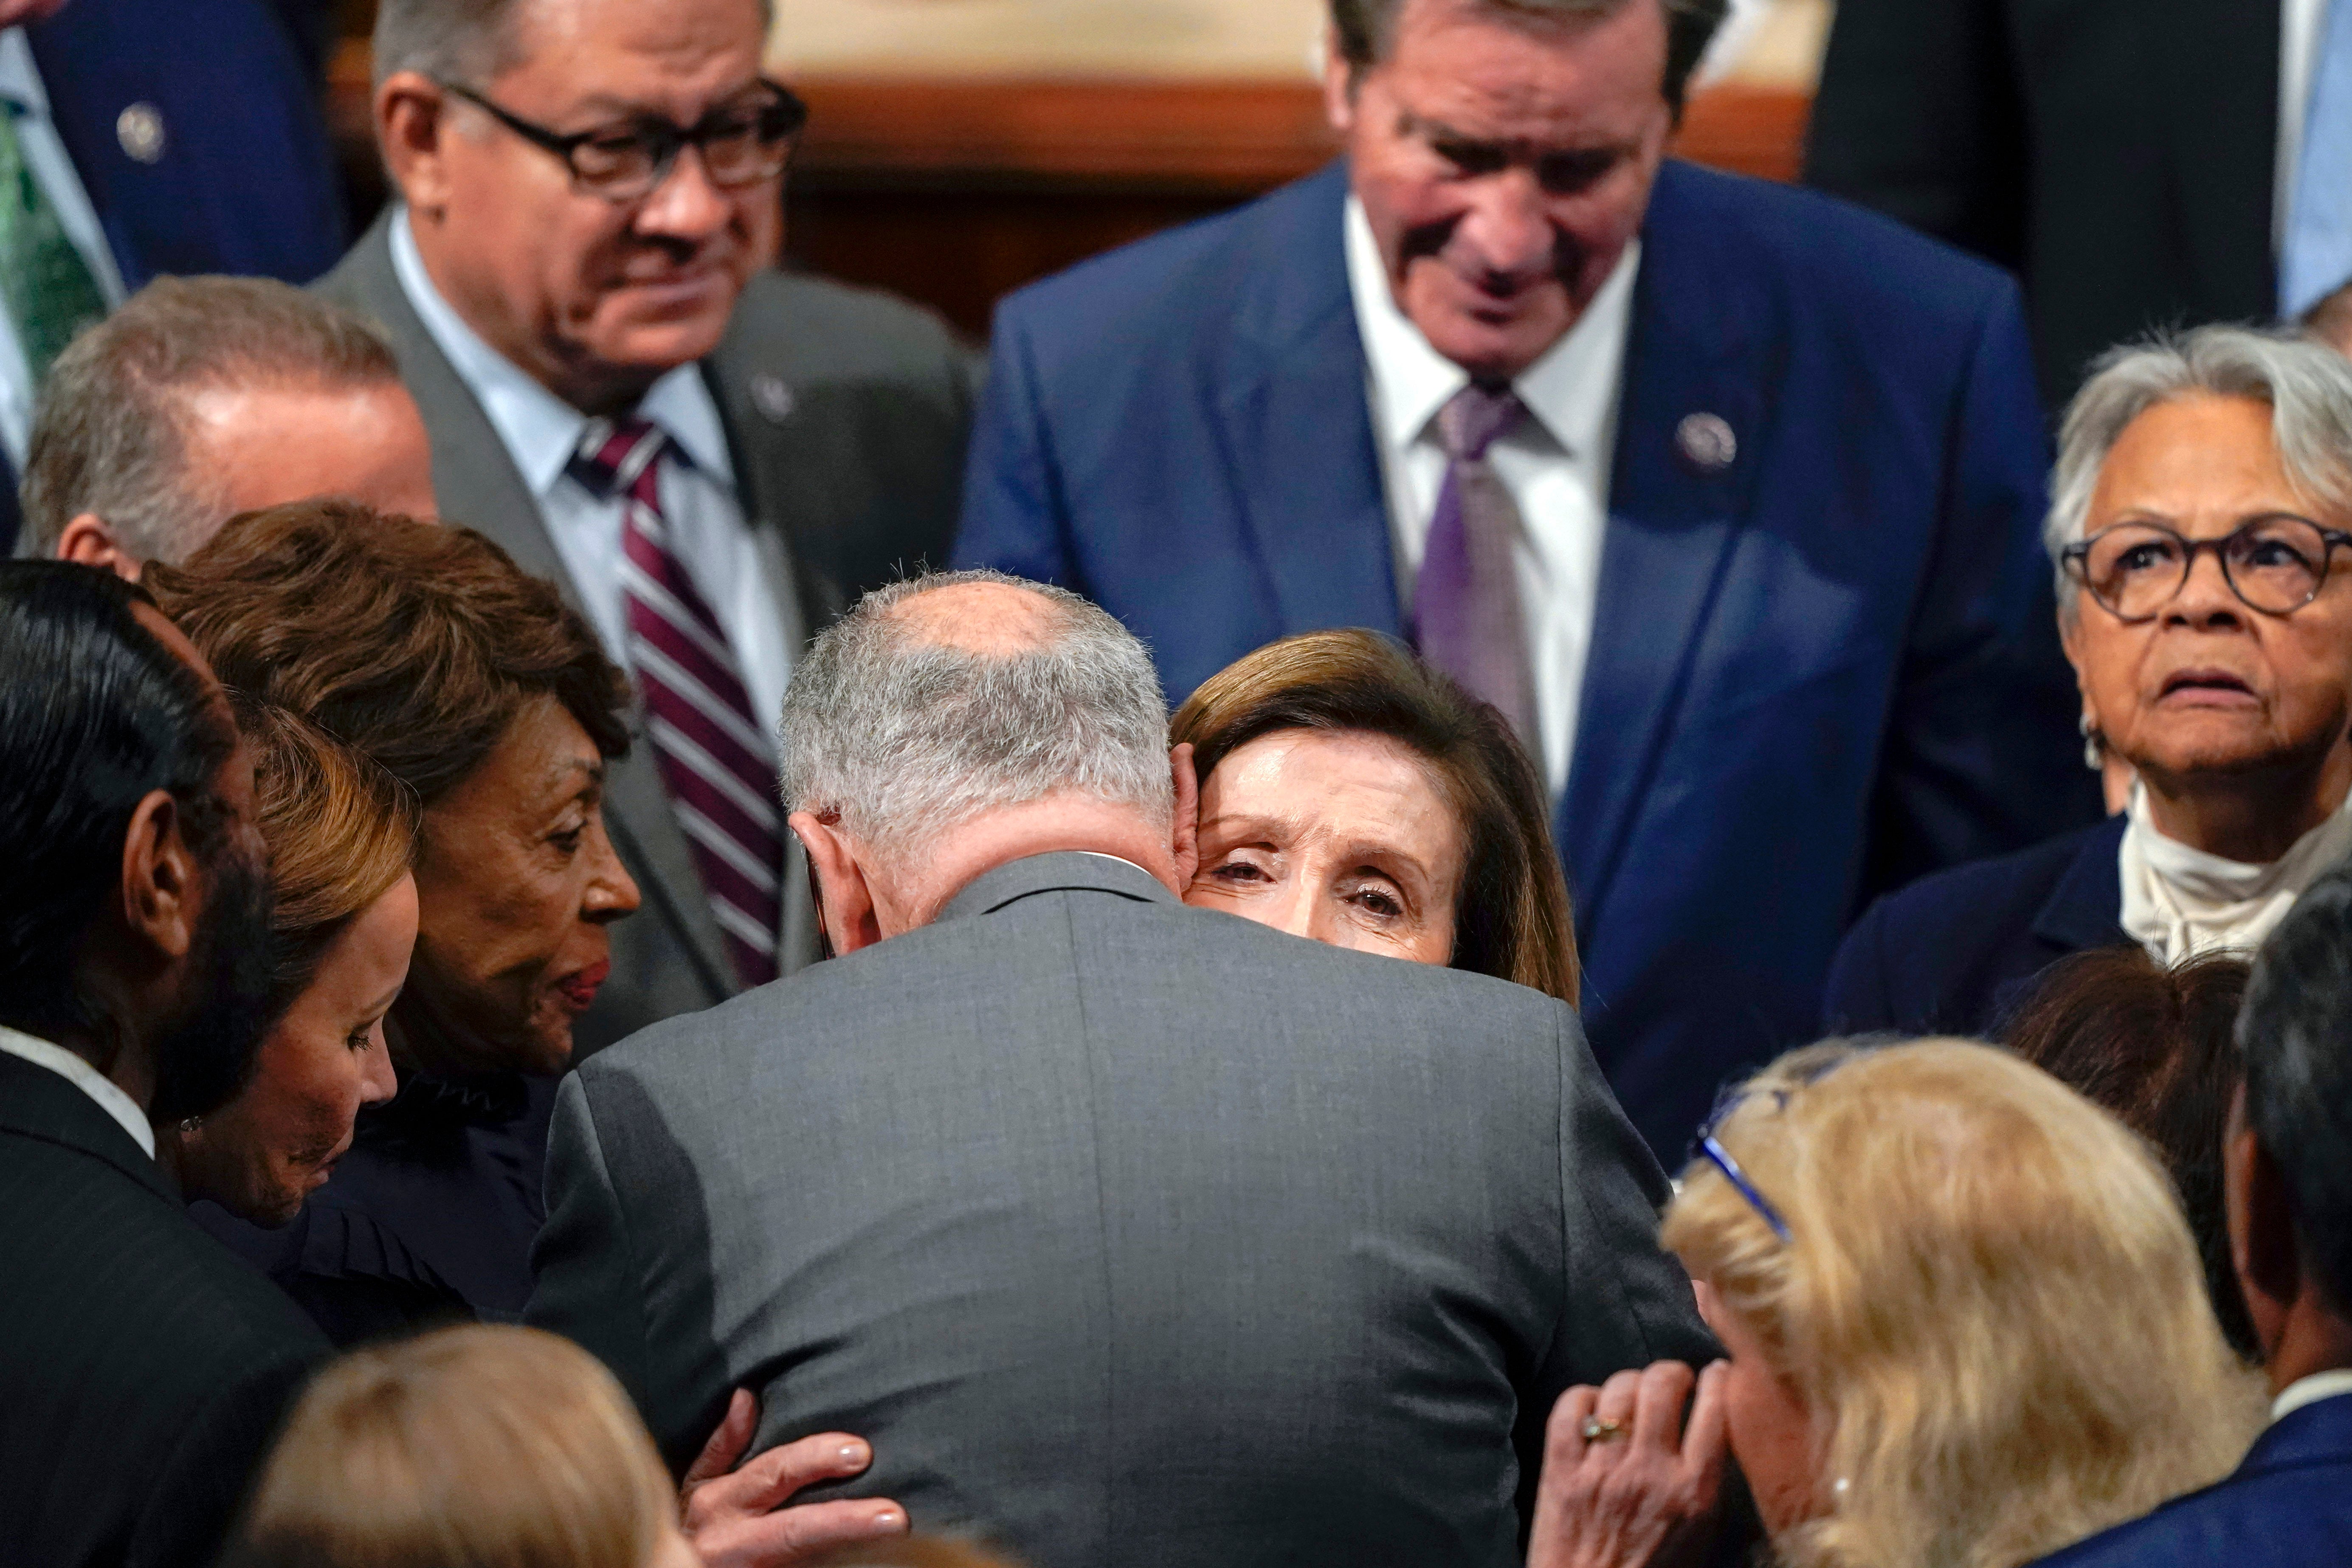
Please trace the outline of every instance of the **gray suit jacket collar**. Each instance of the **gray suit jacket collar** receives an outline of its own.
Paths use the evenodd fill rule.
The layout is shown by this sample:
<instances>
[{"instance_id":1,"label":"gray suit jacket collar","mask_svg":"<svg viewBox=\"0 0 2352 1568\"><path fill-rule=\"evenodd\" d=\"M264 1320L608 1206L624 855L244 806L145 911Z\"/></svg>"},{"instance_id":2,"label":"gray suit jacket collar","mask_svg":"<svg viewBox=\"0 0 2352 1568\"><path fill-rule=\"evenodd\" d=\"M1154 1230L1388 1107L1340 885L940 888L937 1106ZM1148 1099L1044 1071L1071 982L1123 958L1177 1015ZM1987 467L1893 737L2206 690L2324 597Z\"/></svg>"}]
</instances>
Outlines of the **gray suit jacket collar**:
<instances>
[{"instance_id":1,"label":"gray suit jacket collar","mask_svg":"<svg viewBox=\"0 0 2352 1568\"><path fill-rule=\"evenodd\" d=\"M1041 893L1076 890L1106 893L1140 902L1176 903L1176 897L1150 873L1130 862L1104 854L1066 850L1032 856L992 868L968 884L943 907L933 923L992 914L1015 902Z\"/></svg>"}]
</instances>

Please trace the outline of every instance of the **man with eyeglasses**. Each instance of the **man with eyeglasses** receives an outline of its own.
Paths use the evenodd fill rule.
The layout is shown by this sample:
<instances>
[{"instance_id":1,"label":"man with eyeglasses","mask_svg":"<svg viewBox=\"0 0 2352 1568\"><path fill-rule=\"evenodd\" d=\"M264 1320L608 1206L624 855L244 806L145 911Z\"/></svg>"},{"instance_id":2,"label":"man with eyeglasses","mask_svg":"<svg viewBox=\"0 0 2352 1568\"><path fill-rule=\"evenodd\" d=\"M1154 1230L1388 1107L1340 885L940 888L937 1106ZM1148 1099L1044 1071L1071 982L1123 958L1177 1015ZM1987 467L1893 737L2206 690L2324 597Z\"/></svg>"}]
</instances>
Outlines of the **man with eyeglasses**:
<instances>
[{"instance_id":1,"label":"man with eyeglasses","mask_svg":"<svg viewBox=\"0 0 2352 1568\"><path fill-rule=\"evenodd\" d=\"M2352 847L2352 365L2321 343L2238 328L2210 327L2109 355L2078 394L2066 419L2044 542L2059 574L2061 634L2077 674L2086 766L2121 762L2131 778L2126 810L2099 826L1920 881L1871 908L1846 940L1830 978L1826 1023L1832 1031L1983 1034L2000 1026L2052 963L2082 949L2137 942L2160 963L2255 947L2318 877Z\"/></svg>"},{"instance_id":2,"label":"man with eyeglasses","mask_svg":"<svg viewBox=\"0 0 2352 1568\"><path fill-rule=\"evenodd\" d=\"M381 322L426 421L441 515L481 529L583 609L643 697L640 741L608 788L608 821L625 862L648 895L643 914L614 932L613 974L578 1029L583 1051L775 978L814 952L804 873L773 806L773 728L797 650L862 591L949 547L971 394L968 363L943 324L909 305L776 268L785 166L806 112L793 93L761 74L770 7L763 0L384 0L374 29L376 130L399 199L320 288Z\"/></svg>"}]
</instances>

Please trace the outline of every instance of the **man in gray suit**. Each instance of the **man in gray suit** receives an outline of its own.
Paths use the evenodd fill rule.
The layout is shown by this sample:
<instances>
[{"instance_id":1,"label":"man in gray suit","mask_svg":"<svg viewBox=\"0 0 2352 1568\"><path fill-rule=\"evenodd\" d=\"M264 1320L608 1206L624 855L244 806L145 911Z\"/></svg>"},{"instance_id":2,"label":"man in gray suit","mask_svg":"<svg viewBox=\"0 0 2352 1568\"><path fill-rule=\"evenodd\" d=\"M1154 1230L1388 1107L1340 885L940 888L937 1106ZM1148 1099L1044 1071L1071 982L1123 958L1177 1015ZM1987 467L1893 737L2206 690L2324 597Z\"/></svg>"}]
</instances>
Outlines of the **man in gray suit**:
<instances>
[{"instance_id":1,"label":"man in gray suit","mask_svg":"<svg viewBox=\"0 0 2352 1568\"><path fill-rule=\"evenodd\" d=\"M402 197L319 288L382 324L425 419L441 514L488 532L527 570L559 582L637 683L640 744L608 783L607 822L646 904L614 932L614 972L577 1032L583 1051L774 977L814 953L805 875L770 800L773 727L793 658L860 591L947 552L968 418L969 365L940 321L884 297L776 270L783 167L804 112L795 98L761 75L767 0L383 0L374 33L375 117L387 166Z\"/></svg>"},{"instance_id":2,"label":"man in gray suit","mask_svg":"<svg viewBox=\"0 0 2352 1568\"><path fill-rule=\"evenodd\" d=\"M1172 1564L1513 1564L1546 1416L1563 1388L1666 1357L1701 1364L1714 1355L1684 1274L1654 1240L1664 1180L1605 1088L1570 1008L1540 994L1482 976L1323 946L1178 902L1192 867L1189 768L1171 788L1161 694L1144 647L1104 612L1072 595L986 574L951 574L881 589L815 640L785 700L783 795L818 875L823 923L841 957L693 1018L669 1021L584 1063L560 1091L530 1321L576 1338L616 1371L676 1464L739 1382L761 1394L761 1446L827 1426L870 1438L876 1464L858 1483L902 1500L915 1530L978 1531L1039 1568Z\"/></svg>"}]
</instances>

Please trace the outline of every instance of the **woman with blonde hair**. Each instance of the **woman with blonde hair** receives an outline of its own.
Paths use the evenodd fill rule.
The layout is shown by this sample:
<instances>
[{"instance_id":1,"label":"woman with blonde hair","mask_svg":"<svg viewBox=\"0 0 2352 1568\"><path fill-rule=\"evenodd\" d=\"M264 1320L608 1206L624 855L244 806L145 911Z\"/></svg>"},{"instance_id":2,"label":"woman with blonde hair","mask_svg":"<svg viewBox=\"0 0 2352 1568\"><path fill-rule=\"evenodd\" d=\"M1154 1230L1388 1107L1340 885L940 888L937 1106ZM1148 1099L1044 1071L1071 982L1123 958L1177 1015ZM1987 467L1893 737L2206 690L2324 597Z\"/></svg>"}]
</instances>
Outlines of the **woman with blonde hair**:
<instances>
[{"instance_id":1,"label":"woman with blonde hair","mask_svg":"<svg viewBox=\"0 0 2352 1568\"><path fill-rule=\"evenodd\" d=\"M1686 1438L1678 1415L1692 1380L1636 1372L1563 1395L1551 1421L1531 1564L1662 1562L1690 1547L1696 1531L1673 1531L1706 1500L1691 1484L1726 1433L1754 1493L1777 1559L1796 1568L2013 1568L2220 1478L2239 1459L2261 1421L2260 1394L2221 1336L2186 1220L2153 1153L2116 1119L2013 1055L1972 1041L1926 1040L1872 1048L1833 1042L1789 1053L1735 1092L1705 1131L1661 1234L1691 1272L1728 1361L1702 1378ZM1633 1492L1648 1496L1647 1529L1622 1529Z\"/></svg>"}]
</instances>

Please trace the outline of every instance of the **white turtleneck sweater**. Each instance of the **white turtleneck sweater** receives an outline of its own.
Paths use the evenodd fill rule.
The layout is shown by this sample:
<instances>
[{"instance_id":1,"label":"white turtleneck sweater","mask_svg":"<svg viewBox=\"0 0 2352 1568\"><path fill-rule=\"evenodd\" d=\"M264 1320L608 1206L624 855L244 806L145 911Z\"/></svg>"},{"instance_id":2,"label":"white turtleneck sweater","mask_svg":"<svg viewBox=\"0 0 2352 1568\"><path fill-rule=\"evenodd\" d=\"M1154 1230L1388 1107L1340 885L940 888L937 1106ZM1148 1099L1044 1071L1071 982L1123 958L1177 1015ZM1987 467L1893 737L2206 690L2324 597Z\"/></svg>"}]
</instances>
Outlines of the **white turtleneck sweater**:
<instances>
[{"instance_id":1,"label":"white turtleneck sweater","mask_svg":"<svg viewBox=\"0 0 2352 1568\"><path fill-rule=\"evenodd\" d=\"M2154 825L2144 785L2134 785L2126 826L2119 854L2122 928L2162 964L2221 950L2252 951L2280 921L2302 892L2352 850L2352 796L2328 819L2302 836L2280 858L2267 864L2247 865L2193 848L2162 835Z\"/></svg>"}]
</instances>

